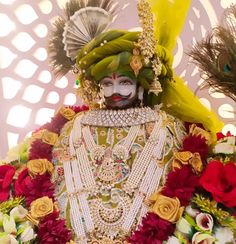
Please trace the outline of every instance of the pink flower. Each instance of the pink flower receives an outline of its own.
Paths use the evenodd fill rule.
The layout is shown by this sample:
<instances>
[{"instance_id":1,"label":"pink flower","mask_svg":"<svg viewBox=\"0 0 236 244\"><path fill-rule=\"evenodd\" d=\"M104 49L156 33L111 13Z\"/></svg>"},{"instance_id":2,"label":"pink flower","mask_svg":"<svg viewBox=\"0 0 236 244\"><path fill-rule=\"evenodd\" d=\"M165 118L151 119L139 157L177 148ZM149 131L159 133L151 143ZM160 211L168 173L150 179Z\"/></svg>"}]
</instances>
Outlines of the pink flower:
<instances>
[{"instance_id":1,"label":"pink flower","mask_svg":"<svg viewBox=\"0 0 236 244\"><path fill-rule=\"evenodd\" d=\"M199 228L200 227L202 230L207 231L211 231L213 227L214 224L213 219L211 215L206 213L199 213L196 217L196 222Z\"/></svg>"}]
</instances>

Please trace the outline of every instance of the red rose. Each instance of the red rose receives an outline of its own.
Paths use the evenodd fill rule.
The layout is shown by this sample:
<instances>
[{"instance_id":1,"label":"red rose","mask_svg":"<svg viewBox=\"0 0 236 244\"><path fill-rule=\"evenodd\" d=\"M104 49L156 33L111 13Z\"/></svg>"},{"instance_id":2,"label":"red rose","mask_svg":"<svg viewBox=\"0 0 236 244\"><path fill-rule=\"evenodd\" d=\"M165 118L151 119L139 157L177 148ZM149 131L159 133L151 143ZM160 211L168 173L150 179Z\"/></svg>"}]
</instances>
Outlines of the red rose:
<instances>
[{"instance_id":1,"label":"red rose","mask_svg":"<svg viewBox=\"0 0 236 244\"><path fill-rule=\"evenodd\" d=\"M173 172L169 173L167 178L167 182L164 189L162 190L162 194L169 197L177 197L180 201L182 206L187 206L195 190L198 186L199 185L198 178L193 172L190 166L183 166L183 167L179 169L175 169Z\"/></svg>"},{"instance_id":2,"label":"red rose","mask_svg":"<svg viewBox=\"0 0 236 244\"><path fill-rule=\"evenodd\" d=\"M1 165L0 168L0 202L5 201L9 198L10 188L10 186L12 182L13 177L15 173L15 167L14 167L11 165Z\"/></svg>"},{"instance_id":3,"label":"red rose","mask_svg":"<svg viewBox=\"0 0 236 244\"><path fill-rule=\"evenodd\" d=\"M37 234L38 234L39 243L46 244L56 244L54 243L61 244L65 244L65 243L70 241L72 236L71 232L67 229L65 224L65 220L63 220L59 219L59 213L57 212L53 212L53 213L47 216L40 222L39 229Z\"/></svg>"},{"instance_id":4,"label":"red rose","mask_svg":"<svg viewBox=\"0 0 236 244\"><path fill-rule=\"evenodd\" d=\"M130 238L129 236L128 242L132 244L161 244L164 242L163 241L167 240L170 235L172 235L175 229L174 225L171 223L158 217L156 214L152 213L148 213L143 219L142 221L142 225L140 226L138 230L134 231Z\"/></svg>"},{"instance_id":5,"label":"red rose","mask_svg":"<svg viewBox=\"0 0 236 244\"><path fill-rule=\"evenodd\" d=\"M19 174L18 178L15 182L14 186L15 196L22 196L26 195L24 193L31 181L31 178L28 173L28 169L27 168L25 169Z\"/></svg>"},{"instance_id":6,"label":"red rose","mask_svg":"<svg viewBox=\"0 0 236 244\"><path fill-rule=\"evenodd\" d=\"M230 207L235 207L236 205L236 164L232 162L225 164L224 164L219 161L215 161L215 160L210 162L207 166L200 179L200 185L207 191L211 193L214 199L218 202L223 203L225 206Z\"/></svg>"}]
</instances>

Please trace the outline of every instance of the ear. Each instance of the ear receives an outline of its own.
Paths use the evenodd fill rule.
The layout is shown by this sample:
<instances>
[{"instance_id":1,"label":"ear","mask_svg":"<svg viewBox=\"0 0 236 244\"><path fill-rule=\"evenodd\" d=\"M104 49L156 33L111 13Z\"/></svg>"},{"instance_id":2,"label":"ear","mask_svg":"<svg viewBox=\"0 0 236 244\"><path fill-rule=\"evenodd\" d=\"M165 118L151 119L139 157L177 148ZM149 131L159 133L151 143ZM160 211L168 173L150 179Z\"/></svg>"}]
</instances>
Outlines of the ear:
<instances>
[{"instance_id":1,"label":"ear","mask_svg":"<svg viewBox=\"0 0 236 244\"><path fill-rule=\"evenodd\" d=\"M143 100L144 88L141 86L139 86L138 91L138 98L141 102Z\"/></svg>"}]
</instances>

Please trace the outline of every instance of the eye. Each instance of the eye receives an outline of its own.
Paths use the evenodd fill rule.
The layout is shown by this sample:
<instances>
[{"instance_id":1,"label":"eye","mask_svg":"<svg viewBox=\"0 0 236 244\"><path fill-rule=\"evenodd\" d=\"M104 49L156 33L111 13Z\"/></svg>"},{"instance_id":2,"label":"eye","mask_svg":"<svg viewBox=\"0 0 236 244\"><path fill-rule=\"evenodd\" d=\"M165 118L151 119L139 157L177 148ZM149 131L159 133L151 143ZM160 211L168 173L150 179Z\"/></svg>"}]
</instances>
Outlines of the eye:
<instances>
[{"instance_id":1,"label":"eye","mask_svg":"<svg viewBox=\"0 0 236 244\"><path fill-rule=\"evenodd\" d=\"M103 81L101 85L101 86L106 87L112 86L114 84L110 81Z\"/></svg>"},{"instance_id":2,"label":"eye","mask_svg":"<svg viewBox=\"0 0 236 244\"><path fill-rule=\"evenodd\" d=\"M119 82L121 83L119 84L124 85L133 85L133 82L129 80L123 80Z\"/></svg>"}]
</instances>

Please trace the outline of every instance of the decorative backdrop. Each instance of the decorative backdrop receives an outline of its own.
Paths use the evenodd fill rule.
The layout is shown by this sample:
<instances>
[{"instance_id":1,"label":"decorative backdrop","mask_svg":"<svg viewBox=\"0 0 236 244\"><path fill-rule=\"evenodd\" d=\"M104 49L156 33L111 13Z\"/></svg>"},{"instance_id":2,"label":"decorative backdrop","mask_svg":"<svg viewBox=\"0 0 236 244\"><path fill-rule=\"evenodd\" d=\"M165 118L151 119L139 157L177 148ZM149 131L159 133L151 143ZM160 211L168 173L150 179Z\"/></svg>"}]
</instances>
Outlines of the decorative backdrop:
<instances>
[{"instance_id":1,"label":"decorative backdrop","mask_svg":"<svg viewBox=\"0 0 236 244\"><path fill-rule=\"evenodd\" d=\"M0 158L4 157L9 147L14 146L33 130L48 121L62 104L72 105L82 103L74 94L75 83L74 76L69 74L58 81L52 74L48 66L46 45L47 47L47 40L53 18L62 13L62 8L66 0L42 0L38 1L22 0L0 0L0 21L1 25L0 32L0 116ZM182 34L178 40L178 44L175 51L175 60L174 64L176 73L183 77L191 88L205 105L218 113L220 118L224 120L226 125L223 130L225 132L229 130L236 135L235 118L236 106L230 98L225 98L223 94L213 93L209 90L199 90L198 88L202 81L199 74L197 67L190 63L189 57L185 54L191 47L196 40L201 40L205 35L206 31L215 26L222 14L223 10L232 4L236 4L236 0L192 0L192 4ZM113 24L112 28L126 29L130 29L138 27L138 18L136 12L136 0L119 0L120 3L126 3L125 7L119 14L119 16Z\"/></svg>"}]
</instances>

